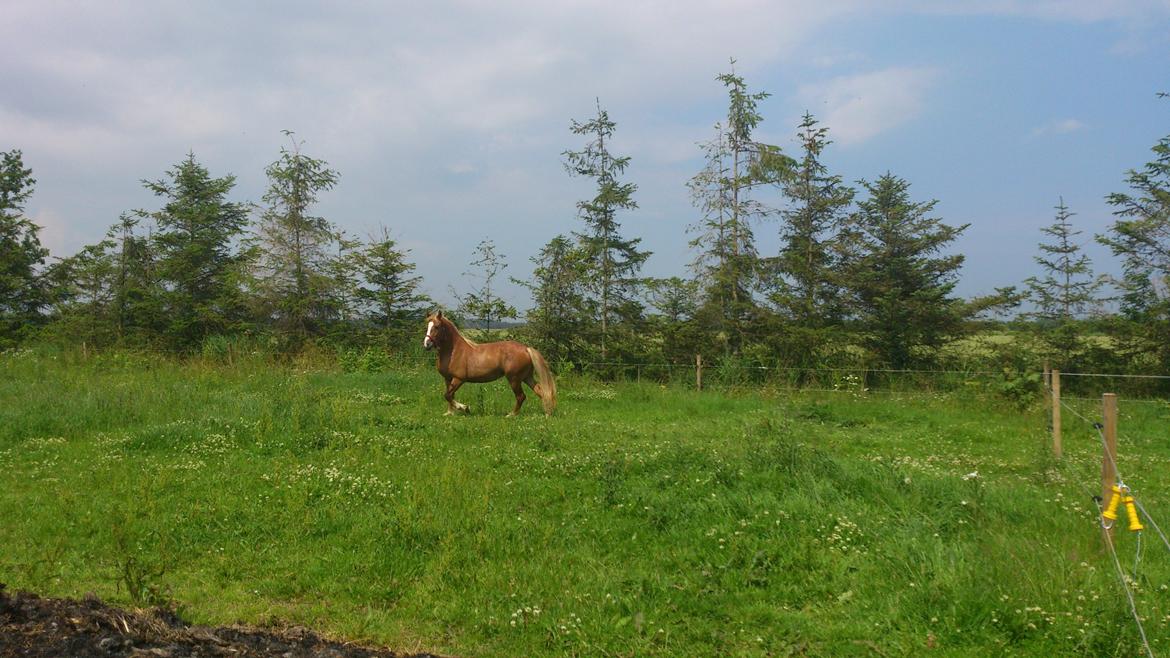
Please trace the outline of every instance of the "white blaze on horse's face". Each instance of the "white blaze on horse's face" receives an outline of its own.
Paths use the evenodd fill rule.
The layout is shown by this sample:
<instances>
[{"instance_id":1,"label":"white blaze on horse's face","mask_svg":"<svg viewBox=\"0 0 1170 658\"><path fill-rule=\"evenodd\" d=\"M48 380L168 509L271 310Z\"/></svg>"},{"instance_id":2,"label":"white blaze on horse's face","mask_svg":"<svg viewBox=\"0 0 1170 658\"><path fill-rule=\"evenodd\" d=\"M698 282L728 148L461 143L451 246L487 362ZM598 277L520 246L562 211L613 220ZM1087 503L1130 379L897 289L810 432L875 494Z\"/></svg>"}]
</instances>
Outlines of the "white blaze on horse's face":
<instances>
[{"instance_id":1,"label":"white blaze on horse's face","mask_svg":"<svg viewBox=\"0 0 1170 658\"><path fill-rule=\"evenodd\" d=\"M432 321L428 323L426 332L423 343L424 349L429 349L433 348L435 344L432 338L432 333L434 326L434 322Z\"/></svg>"}]
</instances>

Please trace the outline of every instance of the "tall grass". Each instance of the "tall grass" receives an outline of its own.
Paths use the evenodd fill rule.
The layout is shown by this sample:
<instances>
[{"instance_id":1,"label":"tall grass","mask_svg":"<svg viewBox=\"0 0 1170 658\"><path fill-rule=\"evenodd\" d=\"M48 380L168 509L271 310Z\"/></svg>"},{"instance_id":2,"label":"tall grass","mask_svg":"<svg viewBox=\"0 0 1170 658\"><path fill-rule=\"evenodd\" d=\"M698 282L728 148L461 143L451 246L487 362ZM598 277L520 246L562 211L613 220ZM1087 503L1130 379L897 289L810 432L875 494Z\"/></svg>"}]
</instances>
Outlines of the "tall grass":
<instances>
[{"instance_id":1,"label":"tall grass","mask_svg":"<svg viewBox=\"0 0 1170 658\"><path fill-rule=\"evenodd\" d=\"M134 355L81 356L22 352L0 356L0 581L46 594L78 596L88 592L137 606L171 599L196 623L307 624L336 636L455 655L910 655L930 648L953 655L1134 655L1140 652L1136 628L1094 524L1099 452L1091 428L1069 427L1062 464L1047 456L1045 422L1038 405L1024 409L972 391L875 394L856 387L837 393L706 393L651 382L604 384L573 376L562 379L559 413L547 419L534 406L510 420L511 394L502 383L462 388L473 415L445 418L439 377L424 367L349 372L236 358L181 363ZM1122 403L1122 469L1148 508L1170 526L1170 446L1165 439L1170 405ZM1149 535L1135 571L1135 538L1120 530L1116 537L1156 654L1170 646L1170 554Z\"/></svg>"}]
</instances>

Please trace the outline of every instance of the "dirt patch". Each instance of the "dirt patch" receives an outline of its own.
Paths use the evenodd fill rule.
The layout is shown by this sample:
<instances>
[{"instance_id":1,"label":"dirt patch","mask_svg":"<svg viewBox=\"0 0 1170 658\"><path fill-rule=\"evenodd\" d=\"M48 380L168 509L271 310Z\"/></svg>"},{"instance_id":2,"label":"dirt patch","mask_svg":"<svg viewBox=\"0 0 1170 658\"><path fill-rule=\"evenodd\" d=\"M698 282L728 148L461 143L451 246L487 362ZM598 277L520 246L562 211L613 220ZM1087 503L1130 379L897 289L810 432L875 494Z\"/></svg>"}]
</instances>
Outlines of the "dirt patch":
<instances>
[{"instance_id":1,"label":"dirt patch","mask_svg":"<svg viewBox=\"0 0 1170 658\"><path fill-rule=\"evenodd\" d=\"M429 654L403 654L324 639L307 629L298 627L270 630L236 626L215 628L188 625L171 612L164 609L131 611L110 606L91 596L81 600L44 598L23 592L8 594L0 583L0 657L87 658L91 657L174 658L198 657L365 658L438 658Z\"/></svg>"}]
</instances>

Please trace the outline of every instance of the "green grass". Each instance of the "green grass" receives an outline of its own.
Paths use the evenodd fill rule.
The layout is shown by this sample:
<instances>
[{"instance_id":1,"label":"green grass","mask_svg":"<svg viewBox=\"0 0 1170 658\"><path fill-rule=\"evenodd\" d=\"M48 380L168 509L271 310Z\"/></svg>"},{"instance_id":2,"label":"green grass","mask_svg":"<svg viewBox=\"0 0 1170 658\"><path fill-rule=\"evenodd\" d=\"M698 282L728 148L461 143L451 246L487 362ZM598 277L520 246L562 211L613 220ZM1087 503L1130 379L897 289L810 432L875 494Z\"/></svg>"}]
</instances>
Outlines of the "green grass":
<instances>
[{"instance_id":1,"label":"green grass","mask_svg":"<svg viewBox=\"0 0 1170 658\"><path fill-rule=\"evenodd\" d=\"M444 418L440 378L428 369L354 375L246 362L231 369L115 354L86 360L20 351L0 359L0 582L52 596L95 594L128 605L172 599L194 623L304 624L336 637L462 656L527 655L916 655L931 646L939 655L1139 655L1141 645L1110 558L1096 530L1090 493L1098 487L1100 452L1093 430L1066 416L1066 460L1058 465L1048 456L1046 422L1038 405L1022 412L976 390L945 394L756 395L564 379L557 416L540 416L534 395L520 419L504 418L512 399L504 384L467 385L459 393L475 414ZM1170 404L1122 401L1122 471L1166 530L1170 523ZM1120 530L1116 539L1156 656L1170 648L1170 553L1150 531L1135 575L1135 536Z\"/></svg>"}]
</instances>

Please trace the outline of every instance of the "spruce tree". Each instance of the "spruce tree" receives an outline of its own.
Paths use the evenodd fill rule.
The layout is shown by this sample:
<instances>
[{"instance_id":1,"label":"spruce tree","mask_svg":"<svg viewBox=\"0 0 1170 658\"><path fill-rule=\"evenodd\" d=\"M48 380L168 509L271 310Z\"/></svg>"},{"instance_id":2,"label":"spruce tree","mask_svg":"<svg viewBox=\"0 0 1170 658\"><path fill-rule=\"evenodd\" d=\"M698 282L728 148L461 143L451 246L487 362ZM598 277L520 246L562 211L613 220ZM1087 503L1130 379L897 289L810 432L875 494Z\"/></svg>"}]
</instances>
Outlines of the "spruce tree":
<instances>
[{"instance_id":1,"label":"spruce tree","mask_svg":"<svg viewBox=\"0 0 1170 658\"><path fill-rule=\"evenodd\" d=\"M671 363L688 363L697 351L701 351L701 337L695 321L701 302L701 290L698 280L670 277L650 279L646 283L646 298L651 307L658 311L648 319L661 337L662 358Z\"/></svg>"},{"instance_id":2,"label":"spruce tree","mask_svg":"<svg viewBox=\"0 0 1170 658\"><path fill-rule=\"evenodd\" d=\"M123 213L107 233L107 239L115 242L117 251L113 287L114 291L112 311L118 342L138 343L151 342L158 337L156 333L162 325L163 310L159 306L160 288L155 278L155 268L154 257L149 238L135 233L140 217L130 213Z\"/></svg>"},{"instance_id":3,"label":"spruce tree","mask_svg":"<svg viewBox=\"0 0 1170 658\"><path fill-rule=\"evenodd\" d=\"M964 257L958 254L944 255L944 250L970 225L948 226L932 214L937 201L915 202L910 199L908 181L887 173L872 183L861 181L861 185L868 194L843 228L840 240L849 257L841 266L843 283L862 334L862 342L882 364L895 368L905 368L927 360L930 352L958 333L970 307L959 299L951 297Z\"/></svg>"},{"instance_id":4,"label":"spruce tree","mask_svg":"<svg viewBox=\"0 0 1170 658\"><path fill-rule=\"evenodd\" d=\"M45 278L52 283L53 321L47 331L63 340L94 346L112 345L118 338L116 299L117 293L118 263L117 242L108 238L94 244L85 246L74 255L60 259L48 268Z\"/></svg>"},{"instance_id":5,"label":"spruce tree","mask_svg":"<svg viewBox=\"0 0 1170 658\"><path fill-rule=\"evenodd\" d=\"M33 192L36 181L31 176L32 170L24 166L21 150L0 153L0 349L12 345L27 336L33 326L42 320L41 312L48 301L46 284L39 271L49 251L42 247L39 238L40 227L24 216L25 204Z\"/></svg>"},{"instance_id":6,"label":"spruce tree","mask_svg":"<svg viewBox=\"0 0 1170 658\"><path fill-rule=\"evenodd\" d=\"M1035 310L1028 315L1040 321L1040 336L1058 360L1054 365L1067 369L1079 348L1081 342L1073 321L1085 315L1098 301L1097 294L1103 284L1099 278L1093 276L1091 262L1074 238L1083 232L1074 229L1070 220L1074 215L1060 198L1052 224L1041 229L1044 234L1051 237L1052 242L1038 244L1041 254L1033 258L1043 271L1042 277L1030 277L1024 281Z\"/></svg>"},{"instance_id":7,"label":"spruce tree","mask_svg":"<svg viewBox=\"0 0 1170 658\"><path fill-rule=\"evenodd\" d=\"M263 197L264 206L260 219L258 233L258 259L255 277L262 314L297 341L319 332L342 314L339 291L343 284L338 280L336 262L339 257L333 250L341 235L327 219L311 214L321 193L334 188L340 175L324 161L301 153L301 144L292 138L293 133L284 131L290 137L291 147L281 149L280 157L266 168L269 186Z\"/></svg>"},{"instance_id":8,"label":"spruce tree","mask_svg":"<svg viewBox=\"0 0 1170 658\"><path fill-rule=\"evenodd\" d=\"M782 190L788 206L780 212L782 244L778 258L771 262L773 274L771 299L781 313L799 327L810 331L825 327L840 319L837 249L834 243L836 234L846 217L855 193L853 189L843 183L840 176L831 174L822 160L823 151L831 142L828 138L828 128L819 125L812 115L806 112L800 125L799 137L802 153L791 175L782 182Z\"/></svg>"},{"instance_id":9,"label":"spruce tree","mask_svg":"<svg viewBox=\"0 0 1170 658\"><path fill-rule=\"evenodd\" d=\"M699 312L717 332L727 352L736 354L743 344L747 325L760 314L754 293L760 282L761 266L751 223L769 214L771 209L753 197L752 190L759 185L776 182L791 168L791 160L781 154L778 147L753 140L753 132L763 119L757 105L770 95L765 92L750 93L743 78L735 74L732 60L733 71L716 77L727 89L729 102L726 123L716 124L716 138L703 145L706 163L703 169L688 182L693 203L702 213L702 219L690 229L698 234L690 245L700 251L694 266L705 288L703 309Z\"/></svg>"},{"instance_id":10,"label":"spruce tree","mask_svg":"<svg viewBox=\"0 0 1170 658\"><path fill-rule=\"evenodd\" d=\"M587 290L589 267L586 253L579 243L559 234L543 247L537 256L531 259L535 267L529 281L513 280L531 291L534 306L526 315L526 331L548 360L555 363L572 363L580 367L590 359L590 330L597 306Z\"/></svg>"},{"instance_id":11,"label":"spruce tree","mask_svg":"<svg viewBox=\"0 0 1170 658\"><path fill-rule=\"evenodd\" d=\"M1053 242L1039 244L1042 254L1033 258L1044 271L1043 278L1031 277L1025 281L1036 309L1032 315L1039 319L1065 323L1082 316L1097 302L1096 292L1103 284L1092 275L1091 261L1074 239L1083 232L1073 228L1070 220L1075 214L1070 211L1061 197L1052 224L1040 230L1052 238Z\"/></svg>"},{"instance_id":12,"label":"spruce tree","mask_svg":"<svg viewBox=\"0 0 1170 658\"><path fill-rule=\"evenodd\" d=\"M416 265L408 260L409 250L399 247L386 228L382 227L380 234L371 237L369 243L354 256L357 272L365 282L357 288L357 297L371 309L371 318L377 326L386 331L396 330L411 325L431 301L428 297L420 292L421 277L413 275Z\"/></svg>"},{"instance_id":13,"label":"spruce tree","mask_svg":"<svg viewBox=\"0 0 1170 658\"><path fill-rule=\"evenodd\" d=\"M1170 295L1164 292L1170 285L1170 134L1159 140L1152 148L1155 157L1141 169L1127 171L1128 192L1111 193L1107 198L1117 218L1107 234L1097 236L1098 241L1110 247L1114 254L1122 257L1125 273L1123 284L1123 309L1140 321L1138 331L1146 346L1135 351L1156 360L1155 367L1162 369L1170 368Z\"/></svg>"},{"instance_id":14,"label":"spruce tree","mask_svg":"<svg viewBox=\"0 0 1170 658\"><path fill-rule=\"evenodd\" d=\"M1099 241L1111 248L1116 255L1134 259L1162 276L1170 276L1170 134L1159 140L1152 149L1155 157L1140 170L1129 170L1126 180L1131 191L1109 194L1106 201L1115 208L1113 214L1118 218L1106 235L1097 237Z\"/></svg>"},{"instance_id":15,"label":"spruce tree","mask_svg":"<svg viewBox=\"0 0 1170 658\"><path fill-rule=\"evenodd\" d=\"M597 302L600 327L600 351L602 359L606 361L612 322L616 320L624 322L627 328L641 318L642 310L637 298L640 269L651 253L638 249L641 239L626 239L621 234L617 213L638 207L632 197L637 188L635 184L622 182L618 179L628 166L630 158L611 155L608 143L612 138L616 125L597 99L597 116L586 122L571 121L571 132L590 138L582 151L564 151L564 166L571 175L592 178L596 184L596 194L590 199L577 203L579 216L586 224L587 230L576 235L583 245L585 260L592 265L588 281Z\"/></svg>"},{"instance_id":16,"label":"spruce tree","mask_svg":"<svg viewBox=\"0 0 1170 658\"><path fill-rule=\"evenodd\" d=\"M156 229L151 238L158 280L162 286L161 295L167 341L174 347L182 349L198 345L208 336L235 329L245 316L240 279L240 272L245 256L240 250L238 240L243 234L248 221L247 205L226 200L235 184L235 176L212 178L208 170L196 161L194 154L188 154L187 158L170 169L167 178L156 181L143 181L144 186L166 202L160 210L146 214L154 220Z\"/></svg>"}]
</instances>

